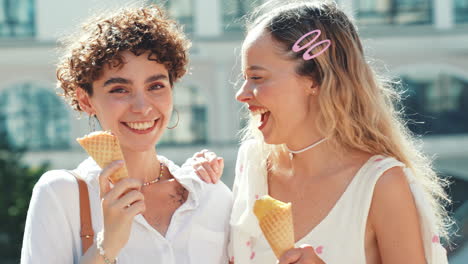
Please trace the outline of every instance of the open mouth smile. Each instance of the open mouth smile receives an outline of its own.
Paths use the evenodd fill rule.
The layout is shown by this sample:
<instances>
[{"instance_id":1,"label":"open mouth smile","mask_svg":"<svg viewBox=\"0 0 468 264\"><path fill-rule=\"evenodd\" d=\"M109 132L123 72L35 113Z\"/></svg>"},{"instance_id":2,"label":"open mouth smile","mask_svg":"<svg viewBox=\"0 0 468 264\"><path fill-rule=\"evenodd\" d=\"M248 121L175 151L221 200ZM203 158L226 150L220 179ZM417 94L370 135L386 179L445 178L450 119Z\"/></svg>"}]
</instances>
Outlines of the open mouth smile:
<instances>
[{"instance_id":1,"label":"open mouth smile","mask_svg":"<svg viewBox=\"0 0 468 264\"><path fill-rule=\"evenodd\" d=\"M252 115L260 115L260 123L258 127L258 129L262 130L266 125L269 119L271 112L265 108L261 107L253 106L249 106L249 110L251 111Z\"/></svg>"},{"instance_id":2,"label":"open mouth smile","mask_svg":"<svg viewBox=\"0 0 468 264\"><path fill-rule=\"evenodd\" d=\"M151 132L155 127L159 120L159 118L151 121L131 122L120 122L131 131L138 134L145 134Z\"/></svg>"}]
</instances>

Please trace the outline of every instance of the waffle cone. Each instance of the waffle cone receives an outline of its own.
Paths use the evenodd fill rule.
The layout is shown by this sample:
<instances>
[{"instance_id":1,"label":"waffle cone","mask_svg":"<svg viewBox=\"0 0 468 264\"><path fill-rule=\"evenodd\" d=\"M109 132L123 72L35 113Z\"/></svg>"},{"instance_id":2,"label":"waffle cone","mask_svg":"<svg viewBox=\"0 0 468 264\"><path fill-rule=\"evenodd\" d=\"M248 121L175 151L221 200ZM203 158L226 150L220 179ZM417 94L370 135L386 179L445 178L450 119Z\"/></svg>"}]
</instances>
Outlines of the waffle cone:
<instances>
[{"instance_id":1,"label":"waffle cone","mask_svg":"<svg viewBox=\"0 0 468 264\"><path fill-rule=\"evenodd\" d=\"M266 196L261 199L257 200L254 206L254 212L258 218L260 227L270 246L278 259L288 250L294 248L294 234L292 212L291 203L283 203L268 196ZM264 202L266 199L268 202Z\"/></svg>"},{"instance_id":2,"label":"waffle cone","mask_svg":"<svg viewBox=\"0 0 468 264\"><path fill-rule=\"evenodd\" d=\"M124 158L117 138L111 132L105 131L97 131L76 140L96 162L101 168L105 168L112 162L116 160L124 160ZM124 166L119 169L113 174L109 177L112 183L115 183L124 178L128 177L128 173L126 167Z\"/></svg>"}]
</instances>

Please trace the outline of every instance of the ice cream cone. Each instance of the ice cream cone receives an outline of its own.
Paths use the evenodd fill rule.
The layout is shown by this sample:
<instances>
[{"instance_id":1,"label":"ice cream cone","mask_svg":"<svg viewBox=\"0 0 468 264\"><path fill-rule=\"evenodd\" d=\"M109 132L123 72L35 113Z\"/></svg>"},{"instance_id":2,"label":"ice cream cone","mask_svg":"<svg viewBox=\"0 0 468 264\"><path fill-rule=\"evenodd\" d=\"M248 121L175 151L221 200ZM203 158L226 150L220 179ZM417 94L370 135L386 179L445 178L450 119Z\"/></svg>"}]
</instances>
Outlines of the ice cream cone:
<instances>
[{"instance_id":1,"label":"ice cream cone","mask_svg":"<svg viewBox=\"0 0 468 264\"><path fill-rule=\"evenodd\" d=\"M269 196L265 195L254 203L254 213L257 217L261 229L265 237L269 243L278 260L287 250L294 248L294 233L293 224L291 203L286 203L276 200Z\"/></svg>"},{"instance_id":2,"label":"ice cream cone","mask_svg":"<svg viewBox=\"0 0 468 264\"><path fill-rule=\"evenodd\" d=\"M112 162L116 160L124 160L122 152L117 138L111 132L107 131L97 131L89 134L81 138L78 138L77 141L96 162L101 168L105 168L107 166ZM110 177L111 182L115 183L124 178L128 177L128 173L126 167L124 166L119 169L112 175Z\"/></svg>"}]
</instances>

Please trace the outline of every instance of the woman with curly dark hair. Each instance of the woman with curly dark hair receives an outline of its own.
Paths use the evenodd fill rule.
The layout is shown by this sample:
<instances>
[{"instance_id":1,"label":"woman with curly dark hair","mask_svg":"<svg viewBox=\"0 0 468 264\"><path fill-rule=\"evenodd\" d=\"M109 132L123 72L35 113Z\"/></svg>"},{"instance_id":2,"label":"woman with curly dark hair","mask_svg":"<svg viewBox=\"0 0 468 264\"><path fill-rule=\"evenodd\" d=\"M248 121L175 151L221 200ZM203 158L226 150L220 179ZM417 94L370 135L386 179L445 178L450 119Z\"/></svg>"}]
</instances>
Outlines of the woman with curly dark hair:
<instances>
[{"instance_id":1,"label":"woman with curly dark hair","mask_svg":"<svg viewBox=\"0 0 468 264\"><path fill-rule=\"evenodd\" d=\"M168 126L173 108L173 84L186 73L189 42L175 22L167 18L164 12L155 6L126 8L110 14L93 18L83 26L79 35L73 34L64 44L65 52L58 65L57 73L58 85L63 91L63 95L74 109L97 118L103 129L112 131L119 141L125 161L115 161L102 170L92 158L85 159L73 172L84 180L89 190L91 225L96 234L90 247L82 246L83 223L80 219L80 202L78 185L71 173L64 170L53 170L44 174L35 186L26 222L21 263L107 263L149 263L193 263L198 260L207 263L227 263L226 247L232 198L229 190L224 184L208 185L201 181L191 166L179 167L169 160L157 154L156 144ZM111 185L107 179L125 163L129 177ZM218 174L222 169L222 159L213 159L213 165Z\"/></svg>"}]
</instances>

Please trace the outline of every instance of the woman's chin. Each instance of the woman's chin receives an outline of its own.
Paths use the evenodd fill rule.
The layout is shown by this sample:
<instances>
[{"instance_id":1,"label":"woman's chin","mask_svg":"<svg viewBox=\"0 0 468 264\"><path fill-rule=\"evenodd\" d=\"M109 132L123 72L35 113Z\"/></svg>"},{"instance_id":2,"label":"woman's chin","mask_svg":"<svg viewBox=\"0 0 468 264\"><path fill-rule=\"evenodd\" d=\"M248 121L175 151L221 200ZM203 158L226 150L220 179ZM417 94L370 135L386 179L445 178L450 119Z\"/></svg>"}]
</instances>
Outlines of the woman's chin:
<instances>
[{"instance_id":1,"label":"woman's chin","mask_svg":"<svg viewBox=\"0 0 468 264\"><path fill-rule=\"evenodd\" d=\"M285 140L271 134L263 134L263 139L266 144L273 145L278 145L285 144L286 141Z\"/></svg>"},{"instance_id":2,"label":"woman's chin","mask_svg":"<svg viewBox=\"0 0 468 264\"><path fill-rule=\"evenodd\" d=\"M140 152L142 153L152 151L156 150L155 149L156 144L122 144L121 142L121 145L122 151L129 152L139 153Z\"/></svg>"},{"instance_id":3,"label":"woman's chin","mask_svg":"<svg viewBox=\"0 0 468 264\"><path fill-rule=\"evenodd\" d=\"M274 144L279 144L277 139L270 133L266 133L263 131L262 130L263 141L267 144L276 145Z\"/></svg>"}]
</instances>

